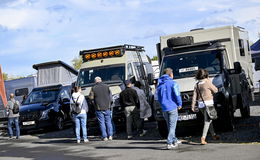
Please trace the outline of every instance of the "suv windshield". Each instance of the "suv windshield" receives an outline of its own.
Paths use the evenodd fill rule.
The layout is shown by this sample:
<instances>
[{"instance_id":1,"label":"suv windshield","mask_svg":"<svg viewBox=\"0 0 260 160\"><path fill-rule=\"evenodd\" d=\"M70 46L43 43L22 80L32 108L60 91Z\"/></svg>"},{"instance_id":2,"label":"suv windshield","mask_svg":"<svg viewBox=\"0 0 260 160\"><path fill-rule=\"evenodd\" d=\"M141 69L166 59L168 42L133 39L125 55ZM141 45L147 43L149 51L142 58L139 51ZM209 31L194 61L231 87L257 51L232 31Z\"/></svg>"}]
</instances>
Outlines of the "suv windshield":
<instances>
[{"instance_id":1,"label":"suv windshield","mask_svg":"<svg viewBox=\"0 0 260 160\"><path fill-rule=\"evenodd\" d=\"M79 86L87 86L93 83L94 83L94 78L98 76L101 77L102 81L105 82L123 81L124 81L125 77L125 67L124 65L120 65L114 66L107 66L92 68L88 68L80 70L80 72L78 76L78 82Z\"/></svg>"},{"instance_id":2,"label":"suv windshield","mask_svg":"<svg viewBox=\"0 0 260 160\"><path fill-rule=\"evenodd\" d=\"M44 103L49 103L53 102L57 99L59 92L60 89L58 88L36 88L38 89L34 89L26 99L24 103L22 104L29 105L27 104Z\"/></svg>"},{"instance_id":3,"label":"suv windshield","mask_svg":"<svg viewBox=\"0 0 260 160\"><path fill-rule=\"evenodd\" d=\"M173 70L174 77L175 79L195 76L195 72L200 68L206 69L209 73L210 74L217 74L221 72L220 62L221 56L220 51L216 50L212 50L214 51L206 51L193 53L172 55L168 56L163 59L161 74L162 76L163 72L162 74L163 69L168 68L174 69Z\"/></svg>"}]
</instances>

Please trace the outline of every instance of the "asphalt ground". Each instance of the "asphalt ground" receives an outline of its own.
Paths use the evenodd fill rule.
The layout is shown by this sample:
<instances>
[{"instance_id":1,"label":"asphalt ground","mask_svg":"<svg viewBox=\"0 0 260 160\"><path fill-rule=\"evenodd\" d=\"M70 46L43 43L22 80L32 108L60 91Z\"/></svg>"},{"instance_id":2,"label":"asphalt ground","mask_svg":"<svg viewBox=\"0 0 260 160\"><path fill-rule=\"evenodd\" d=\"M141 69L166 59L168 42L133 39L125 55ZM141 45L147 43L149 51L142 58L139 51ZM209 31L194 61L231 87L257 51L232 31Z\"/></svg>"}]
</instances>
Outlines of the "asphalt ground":
<instances>
[{"instance_id":1,"label":"asphalt ground","mask_svg":"<svg viewBox=\"0 0 260 160\"><path fill-rule=\"evenodd\" d=\"M251 105L251 117L246 119L241 118L239 110L235 113L235 131L231 132L225 132L217 133L221 136L221 140L216 141L212 140L210 136L207 138L208 144L206 145L200 145L201 128L191 129L187 128L184 132L178 133L178 138L184 142L173 150L166 150L166 140L161 138L158 131L156 122L145 122L145 129L149 132L143 137L136 137L132 140L126 140L126 135L124 131L119 131L113 141L104 142L96 135L90 135L89 138L90 142L85 144L84 143L76 144L76 143L73 131L71 127L61 131L45 130L30 132L26 135L22 135L20 140L13 139L11 140L6 136L0 136L0 159L7 160L11 159L18 160L22 159L29 160L34 159L45 160L60 160L68 159L109 160L137 159L144 160L164 159L179 160L207 160L211 159L236 160L260 160L260 100L258 99Z\"/></svg>"}]
</instances>

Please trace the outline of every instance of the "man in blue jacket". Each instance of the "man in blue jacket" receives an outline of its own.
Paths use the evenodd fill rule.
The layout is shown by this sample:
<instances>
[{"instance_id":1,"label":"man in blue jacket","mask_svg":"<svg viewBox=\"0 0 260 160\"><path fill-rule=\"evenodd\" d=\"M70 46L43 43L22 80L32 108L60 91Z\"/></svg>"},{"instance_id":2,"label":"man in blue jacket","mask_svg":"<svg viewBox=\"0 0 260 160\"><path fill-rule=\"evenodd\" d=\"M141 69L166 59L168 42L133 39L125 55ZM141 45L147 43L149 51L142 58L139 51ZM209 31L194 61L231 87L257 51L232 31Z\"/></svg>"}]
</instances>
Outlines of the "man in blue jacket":
<instances>
[{"instance_id":1,"label":"man in blue jacket","mask_svg":"<svg viewBox=\"0 0 260 160\"><path fill-rule=\"evenodd\" d=\"M179 89L179 86L176 81L173 80L173 70L170 68L166 68L164 71L164 75L161 76L158 81L157 94L159 103L161 104L162 109L164 118L165 118L168 128L169 134L168 132L167 145L167 149L173 149L177 147L177 146L182 142L177 139L175 135L175 131L177 123L178 115L178 109L181 109L182 103L181 97Z\"/></svg>"}]
</instances>

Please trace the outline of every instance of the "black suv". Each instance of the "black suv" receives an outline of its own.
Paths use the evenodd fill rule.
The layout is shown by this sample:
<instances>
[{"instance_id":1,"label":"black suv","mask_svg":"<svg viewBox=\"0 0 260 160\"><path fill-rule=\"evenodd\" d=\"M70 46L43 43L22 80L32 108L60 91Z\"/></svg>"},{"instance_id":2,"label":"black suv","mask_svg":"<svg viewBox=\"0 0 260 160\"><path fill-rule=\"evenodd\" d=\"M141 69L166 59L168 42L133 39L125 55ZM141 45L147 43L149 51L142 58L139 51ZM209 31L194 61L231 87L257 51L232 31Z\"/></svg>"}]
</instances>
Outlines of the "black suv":
<instances>
[{"instance_id":1,"label":"black suv","mask_svg":"<svg viewBox=\"0 0 260 160\"><path fill-rule=\"evenodd\" d=\"M71 85L66 86L60 85L52 85L54 86L38 87L33 89L29 95L22 104L20 108L20 121L21 129L24 130L42 128L48 126L53 126L60 130L64 128L64 124L67 122L72 122L70 114L70 107L71 89Z\"/></svg>"}]
</instances>

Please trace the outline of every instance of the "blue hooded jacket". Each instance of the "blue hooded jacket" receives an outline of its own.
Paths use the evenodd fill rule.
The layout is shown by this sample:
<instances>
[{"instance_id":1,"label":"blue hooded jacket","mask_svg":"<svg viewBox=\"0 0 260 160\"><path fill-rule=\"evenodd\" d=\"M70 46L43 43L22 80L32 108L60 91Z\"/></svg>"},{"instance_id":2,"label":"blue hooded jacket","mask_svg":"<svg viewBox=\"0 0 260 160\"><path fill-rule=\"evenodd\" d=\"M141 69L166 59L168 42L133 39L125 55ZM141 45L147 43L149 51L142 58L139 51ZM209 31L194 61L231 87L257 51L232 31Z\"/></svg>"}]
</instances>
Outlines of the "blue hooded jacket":
<instances>
[{"instance_id":1,"label":"blue hooded jacket","mask_svg":"<svg viewBox=\"0 0 260 160\"><path fill-rule=\"evenodd\" d=\"M176 81L173 80L169 75L165 74L160 77L158 81L157 94L159 103L161 104L162 109L164 112L169 111L176 109L177 109L178 106L182 106L182 102L180 93L179 88L179 86Z\"/></svg>"}]
</instances>

